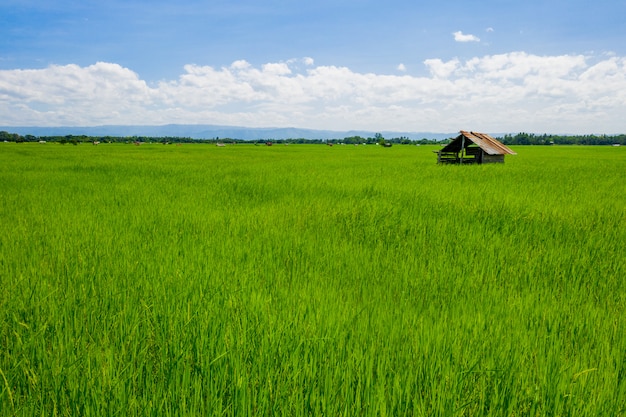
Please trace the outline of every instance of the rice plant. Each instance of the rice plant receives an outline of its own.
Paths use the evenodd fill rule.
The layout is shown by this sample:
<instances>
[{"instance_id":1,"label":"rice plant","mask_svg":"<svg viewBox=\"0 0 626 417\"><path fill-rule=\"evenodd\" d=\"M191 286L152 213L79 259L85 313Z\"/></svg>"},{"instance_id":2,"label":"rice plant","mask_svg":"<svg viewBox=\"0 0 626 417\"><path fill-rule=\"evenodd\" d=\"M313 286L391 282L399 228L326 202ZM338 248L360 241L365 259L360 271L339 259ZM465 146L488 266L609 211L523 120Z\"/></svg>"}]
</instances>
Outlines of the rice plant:
<instances>
[{"instance_id":1,"label":"rice plant","mask_svg":"<svg viewBox=\"0 0 626 417\"><path fill-rule=\"evenodd\" d=\"M0 144L0 415L334 415L490 416L551 415L626 415L626 256L626 198L623 189L626 155L621 147L522 147L501 166L436 166L432 147L322 146L214 146L112 145L66 147L53 144Z\"/></svg>"}]
</instances>

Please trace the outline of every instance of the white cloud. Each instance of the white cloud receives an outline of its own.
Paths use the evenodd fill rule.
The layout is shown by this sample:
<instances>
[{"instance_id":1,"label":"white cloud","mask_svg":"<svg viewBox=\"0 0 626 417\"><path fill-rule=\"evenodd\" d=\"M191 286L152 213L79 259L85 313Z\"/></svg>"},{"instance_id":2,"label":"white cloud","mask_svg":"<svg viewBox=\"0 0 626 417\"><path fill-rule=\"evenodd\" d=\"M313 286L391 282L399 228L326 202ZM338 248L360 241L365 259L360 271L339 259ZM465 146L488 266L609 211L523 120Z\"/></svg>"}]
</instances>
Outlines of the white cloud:
<instances>
[{"instance_id":1,"label":"white cloud","mask_svg":"<svg viewBox=\"0 0 626 417\"><path fill-rule=\"evenodd\" d=\"M237 70L243 70L248 68L251 66L247 61L243 60L237 60L231 64L231 68Z\"/></svg>"},{"instance_id":2,"label":"white cloud","mask_svg":"<svg viewBox=\"0 0 626 417\"><path fill-rule=\"evenodd\" d=\"M464 34L460 31L458 31L453 33L453 34L455 41L460 42L479 42L480 40L477 36L470 34Z\"/></svg>"},{"instance_id":3,"label":"white cloud","mask_svg":"<svg viewBox=\"0 0 626 417\"><path fill-rule=\"evenodd\" d=\"M268 63L263 65L263 72L270 74L279 75L286 75L291 73L291 71L288 65L284 63Z\"/></svg>"},{"instance_id":4,"label":"white cloud","mask_svg":"<svg viewBox=\"0 0 626 417\"><path fill-rule=\"evenodd\" d=\"M350 129L432 131L452 132L465 128L495 132L531 131L536 132L591 132L614 133L626 131L623 115L626 111L626 57L569 55L541 56L518 52L458 60L429 59L423 62L429 72L427 76L389 75L357 72L345 67L315 65L310 58L255 66L242 59L222 68L188 65L177 79L149 85L134 72L115 63L98 63L85 67L74 65L56 66L35 70L0 70L0 125L71 125L205 123L256 126L294 126L327 129ZM404 71L401 63L396 69Z\"/></svg>"},{"instance_id":5,"label":"white cloud","mask_svg":"<svg viewBox=\"0 0 626 417\"><path fill-rule=\"evenodd\" d=\"M402 63L401 63L397 66L397 70L402 72L406 72L407 70L406 66Z\"/></svg>"},{"instance_id":6,"label":"white cloud","mask_svg":"<svg viewBox=\"0 0 626 417\"><path fill-rule=\"evenodd\" d=\"M447 78L458 69L459 65L459 61L456 59L446 62L444 62L440 59L428 59L423 62L429 70L432 76L436 78Z\"/></svg>"}]
</instances>

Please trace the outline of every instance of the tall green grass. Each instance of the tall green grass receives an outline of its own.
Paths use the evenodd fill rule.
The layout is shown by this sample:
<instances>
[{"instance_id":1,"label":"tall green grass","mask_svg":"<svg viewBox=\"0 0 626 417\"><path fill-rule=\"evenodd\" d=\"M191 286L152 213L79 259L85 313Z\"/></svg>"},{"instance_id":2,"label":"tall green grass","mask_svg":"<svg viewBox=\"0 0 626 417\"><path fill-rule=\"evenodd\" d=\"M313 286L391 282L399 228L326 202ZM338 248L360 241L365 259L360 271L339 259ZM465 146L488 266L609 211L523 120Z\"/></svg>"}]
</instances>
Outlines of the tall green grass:
<instances>
[{"instance_id":1,"label":"tall green grass","mask_svg":"<svg viewBox=\"0 0 626 417\"><path fill-rule=\"evenodd\" d=\"M522 147L501 166L436 166L435 147L319 146L182 146L142 145L63 146L52 144L0 144L0 415L233 415L597 416L626 414L626 198L624 191L625 149L609 147Z\"/></svg>"}]
</instances>

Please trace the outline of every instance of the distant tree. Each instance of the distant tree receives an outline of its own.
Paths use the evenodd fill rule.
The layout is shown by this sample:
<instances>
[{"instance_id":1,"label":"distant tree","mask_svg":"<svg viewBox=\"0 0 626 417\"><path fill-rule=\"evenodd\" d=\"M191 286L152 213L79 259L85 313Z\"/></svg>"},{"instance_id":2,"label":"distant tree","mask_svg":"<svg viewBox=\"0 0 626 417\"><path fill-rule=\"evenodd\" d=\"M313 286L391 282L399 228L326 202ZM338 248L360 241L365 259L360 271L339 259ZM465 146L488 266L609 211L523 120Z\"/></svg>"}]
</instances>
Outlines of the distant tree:
<instances>
[{"instance_id":1,"label":"distant tree","mask_svg":"<svg viewBox=\"0 0 626 417\"><path fill-rule=\"evenodd\" d=\"M23 142L24 138L20 135L16 133L11 133L4 131L0 131L0 141L19 142Z\"/></svg>"},{"instance_id":2,"label":"distant tree","mask_svg":"<svg viewBox=\"0 0 626 417\"><path fill-rule=\"evenodd\" d=\"M359 136L350 136L352 137L347 137L343 139L343 143L348 144L360 144L368 142L366 141L368 140L364 138Z\"/></svg>"}]
</instances>

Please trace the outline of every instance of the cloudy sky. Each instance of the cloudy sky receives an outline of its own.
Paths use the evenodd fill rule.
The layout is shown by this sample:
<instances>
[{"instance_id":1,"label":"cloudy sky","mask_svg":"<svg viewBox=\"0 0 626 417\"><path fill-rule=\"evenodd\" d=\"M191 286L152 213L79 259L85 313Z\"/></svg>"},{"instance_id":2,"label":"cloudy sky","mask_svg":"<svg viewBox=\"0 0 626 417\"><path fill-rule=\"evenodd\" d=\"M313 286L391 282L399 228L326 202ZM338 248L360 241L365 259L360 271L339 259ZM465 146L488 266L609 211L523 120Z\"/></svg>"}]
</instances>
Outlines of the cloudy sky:
<instances>
[{"instance_id":1,"label":"cloudy sky","mask_svg":"<svg viewBox=\"0 0 626 417\"><path fill-rule=\"evenodd\" d=\"M185 0L0 0L0 126L91 126L113 124L153 125L175 123L348 130L454 132L463 129L488 132L581 133L625 133L626 125L626 0L481 0Z\"/></svg>"}]
</instances>

